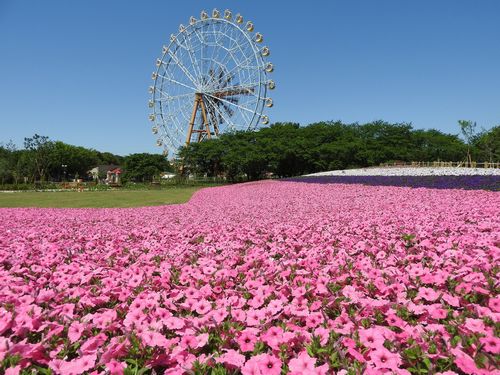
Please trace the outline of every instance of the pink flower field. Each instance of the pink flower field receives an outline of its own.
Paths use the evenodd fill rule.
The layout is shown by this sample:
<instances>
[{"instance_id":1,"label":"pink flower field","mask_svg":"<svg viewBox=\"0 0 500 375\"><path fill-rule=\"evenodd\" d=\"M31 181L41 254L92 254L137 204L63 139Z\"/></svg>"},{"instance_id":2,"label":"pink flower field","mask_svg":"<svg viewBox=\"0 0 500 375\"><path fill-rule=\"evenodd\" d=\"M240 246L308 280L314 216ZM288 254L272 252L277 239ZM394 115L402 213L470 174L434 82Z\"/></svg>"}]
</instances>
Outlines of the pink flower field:
<instances>
[{"instance_id":1,"label":"pink flower field","mask_svg":"<svg viewBox=\"0 0 500 375\"><path fill-rule=\"evenodd\" d=\"M200 190L188 204L134 209L0 209L0 373L83 374L306 374L499 374L500 338L499 260L500 256L500 195L496 192L287 182L261 182Z\"/></svg>"}]
</instances>

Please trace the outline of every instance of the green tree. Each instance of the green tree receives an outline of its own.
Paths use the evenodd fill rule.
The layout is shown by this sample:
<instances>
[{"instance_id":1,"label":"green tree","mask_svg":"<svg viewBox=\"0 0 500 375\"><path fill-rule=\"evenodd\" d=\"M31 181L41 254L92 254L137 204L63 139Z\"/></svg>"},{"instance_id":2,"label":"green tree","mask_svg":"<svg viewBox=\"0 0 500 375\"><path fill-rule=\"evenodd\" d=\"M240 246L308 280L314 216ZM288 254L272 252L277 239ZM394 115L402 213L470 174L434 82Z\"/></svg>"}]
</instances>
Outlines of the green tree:
<instances>
[{"instance_id":1,"label":"green tree","mask_svg":"<svg viewBox=\"0 0 500 375\"><path fill-rule=\"evenodd\" d=\"M13 171L15 163L15 158L14 154L16 150L16 146L10 140L6 145L0 144L0 182L1 184L13 182Z\"/></svg>"},{"instance_id":2,"label":"green tree","mask_svg":"<svg viewBox=\"0 0 500 375\"><path fill-rule=\"evenodd\" d=\"M474 142L473 152L479 160L491 162L496 162L500 161L500 125L494 127L488 131L483 129L477 136Z\"/></svg>"},{"instance_id":3,"label":"green tree","mask_svg":"<svg viewBox=\"0 0 500 375\"><path fill-rule=\"evenodd\" d=\"M357 124L345 124L338 122L321 122L302 127L293 123L277 123L257 131L223 134L219 138L192 144L180 150L179 156L183 161L186 170L192 173L210 176L215 175L224 176L233 181L244 179L257 179L270 173L280 177L286 177L327 170L370 166L392 161L432 161L436 160L459 161L466 151L466 146L458 136L443 133L436 130L414 130L410 124L404 123L391 124L383 121L377 121L361 125Z\"/></svg>"},{"instance_id":4,"label":"green tree","mask_svg":"<svg viewBox=\"0 0 500 375\"><path fill-rule=\"evenodd\" d=\"M159 176L161 172L172 171L172 167L168 161L164 156L157 154L139 153L129 155L124 158L124 171L123 180L139 182L152 181L154 178Z\"/></svg>"},{"instance_id":5,"label":"green tree","mask_svg":"<svg viewBox=\"0 0 500 375\"><path fill-rule=\"evenodd\" d=\"M412 134L412 154L411 159L414 161L424 161L428 162L441 160L442 161L457 161L462 160L464 153L466 153L466 147L457 135L446 134L438 130L432 129L426 130L422 130L414 130Z\"/></svg>"},{"instance_id":6,"label":"green tree","mask_svg":"<svg viewBox=\"0 0 500 375\"><path fill-rule=\"evenodd\" d=\"M50 156L50 162L49 171L51 176L56 179L61 180L63 176L63 172L67 172L67 176L78 176L83 177L88 175L88 171L99 163L99 159L97 151L78 146L70 145L56 140L53 144ZM63 167L64 164L67 167Z\"/></svg>"},{"instance_id":7,"label":"green tree","mask_svg":"<svg viewBox=\"0 0 500 375\"><path fill-rule=\"evenodd\" d=\"M24 147L30 154L33 159L33 180L39 179L42 181L46 180L48 170L50 166L50 161L51 153L53 149L53 142L49 140L48 136L43 136L36 134L32 137L28 138L24 138Z\"/></svg>"},{"instance_id":8,"label":"green tree","mask_svg":"<svg viewBox=\"0 0 500 375\"><path fill-rule=\"evenodd\" d=\"M460 127L461 132L465 140L467 147L467 161L469 164L472 162L471 153L471 147L475 139L476 135L476 129L477 125L476 122L475 122L468 120L459 120L458 123Z\"/></svg>"}]
</instances>

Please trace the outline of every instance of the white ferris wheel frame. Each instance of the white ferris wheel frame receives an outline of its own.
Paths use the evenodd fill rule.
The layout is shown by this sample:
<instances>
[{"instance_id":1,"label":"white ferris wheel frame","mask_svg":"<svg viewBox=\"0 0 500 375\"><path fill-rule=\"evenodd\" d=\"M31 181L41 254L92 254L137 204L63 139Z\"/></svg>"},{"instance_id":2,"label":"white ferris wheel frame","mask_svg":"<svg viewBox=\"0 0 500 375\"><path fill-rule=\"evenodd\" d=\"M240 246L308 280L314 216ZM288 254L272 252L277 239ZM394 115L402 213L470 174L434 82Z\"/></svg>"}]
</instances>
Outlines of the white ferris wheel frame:
<instances>
[{"instance_id":1,"label":"white ferris wheel frame","mask_svg":"<svg viewBox=\"0 0 500 375\"><path fill-rule=\"evenodd\" d=\"M148 117L154 124L152 129L153 133L158 135L157 145L164 148L164 154L175 153L180 146L190 142L192 133L188 133L188 118L197 95L203 96L205 106L209 106L211 121L218 122L214 127L217 133L201 130L194 131L203 132L204 136L219 135L219 120L225 131L254 130L261 122L266 124L270 121L264 113L264 107L273 107L273 100L267 96L268 89L274 89L275 83L267 77L274 69L274 65L264 59L270 54L267 46L260 48L258 44L264 40L260 33L253 33L254 27L252 21L243 22L242 16L238 14L233 18L231 12L227 9L222 16L215 8L211 17L204 10L199 21L192 16L187 27L181 24L177 33L171 35L169 44L163 48L161 57L157 61L157 68L152 77L154 84L149 89L151 96L148 106L154 110ZM222 61L214 60L216 50L225 50L225 55ZM230 82L235 76L239 79L251 80L234 84ZM202 56L205 50L209 51L212 47L212 56ZM229 40L229 45L225 46L218 43L223 39ZM213 36L216 45L210 45L208 36ZM220 109L219 104L230 109L230 113ZM224 80L230 86L219 87ZM237 52L242 58L241 62L235 56ZM238 104L241 98L248 100L244 103ZM231 120L236 112L236 121ZM200 132L198 141L203 140ZM169 88L178 92L168 92ZM226 68L232 62L234 66ZM204 64L209 60L209 66Z\"/></svg>"}]
</instances>

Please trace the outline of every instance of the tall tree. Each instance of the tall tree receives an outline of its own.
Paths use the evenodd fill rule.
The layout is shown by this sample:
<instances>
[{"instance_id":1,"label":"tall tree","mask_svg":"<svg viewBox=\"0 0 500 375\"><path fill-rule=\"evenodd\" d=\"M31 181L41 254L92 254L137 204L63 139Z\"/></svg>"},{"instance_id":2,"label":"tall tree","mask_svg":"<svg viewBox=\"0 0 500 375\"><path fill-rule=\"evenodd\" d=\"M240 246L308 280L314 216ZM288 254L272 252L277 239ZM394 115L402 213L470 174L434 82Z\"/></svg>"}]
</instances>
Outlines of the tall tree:
<instances>
[{"instance_id":1,"label":"tall tree","mask_svg":"<svg viewBox=\"0 0 500 375\"><path fill-rule=\"evenodd\" d=\"M474 142L475 153L480 160L491 162L500 162L500 125L497 125L488 131L483 129L477 136Z\"/></svg>"},{"instance_id":2,"label":"tall tree","mask_svg":"<svg viewBox=\"0 0 500 375\"><path fill-rule=\"evenodd\" d=\"M467 160L469 164L472 162L471 153L471 146L473 142L476 135L476 126L477 126L476 122L475 122L468 120L459 120L458 123L460 127L461 131L466 143L467 147Z\"/></svg>"},{"instance_id":3,"label":"tall tree","mask_svg":"<svg viewBox=\"0 0 500 375\"><path fill-rule=\"evenodd\" d=\"M140 153L132 154L125 157L124 168L125 172L122 179L139 182L150 181L159 176L161 172L172 171L172 167L168 161L164 156L158 154Z\"/></svg>"},{"instance_id":4,"label":"tall tree","mask_svg":"<svg viewBox=\"0 0 500 375\"><path fill-rule=\"evenodd\" d=\"M49 140L49 137L36 134L32 137L28 138L24 138L24 146L26 150L30 153L33 158L34 165L33 178L36 181L37 178L42 181L46 180L48 169L50 165L50 159L51 153L53 149L53 142Z\"/></svg>"}]
</instances>

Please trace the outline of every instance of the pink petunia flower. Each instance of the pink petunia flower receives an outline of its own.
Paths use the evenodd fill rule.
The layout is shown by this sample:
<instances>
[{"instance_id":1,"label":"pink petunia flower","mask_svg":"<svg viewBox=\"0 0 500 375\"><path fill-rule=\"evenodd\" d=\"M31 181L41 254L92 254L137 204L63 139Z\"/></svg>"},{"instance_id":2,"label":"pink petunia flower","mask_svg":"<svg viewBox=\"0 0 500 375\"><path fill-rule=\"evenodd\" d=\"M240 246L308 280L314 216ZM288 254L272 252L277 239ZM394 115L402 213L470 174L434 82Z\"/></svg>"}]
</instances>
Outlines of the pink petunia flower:
<instances>
[{"instance_id":1,"label":"pink petunia flower","mask_svg":"<svg viewBox=\"0 0 500 375\"><path fill-rule=\"evenodd\" d=\"M184 322L181 318L173 317L174 316L170 317L165 320L164 321L165 326L169 329L174 330L178 330L183 328L185 324Z\"/></svg>"},{"instance_id":2,"label":"pink petunia flower","mask_svg":"<svg viewBox=\"0 0 500 375\"><path fill-rule=\"evenodd\" d=\"M224 364L234 368L240 368L244 365L245 361L245 358L246 357L234 350L230 349L231 350L228 350L222 355L217 358L216 357L216 362Z\"/></svg>"},{"instance_id":3,"label":"pink petunia flower","mask_svg":"<svg viewBox=\"0 0 500 375\"><path fill-rule=\"evenodd\" d=\"M399 354L391 352L384 347L378 347L370 353L370 359L375 368L382 369L396 370L401 363L401 359Z\"/></svg>"},{"instance_id":4,"label":"pink petunia flower","mask_svg":"<svg viewBox=\"0 0 500 375\"><path fill-rule=\"evenodd\" d=\"M447 317L448 311L442 308L434 306L433 306L428 309L429 313L429 314L432 318L437 320L441 319L445 319ZM439 303L438 306L440 306Z\"/></svg>"},{"instance_id":5,"label":"pink petunia flower","mask_svg":"<svg viewBox=\"0 0 500 375\"><path fill-rule=\"evenodd\" d=\"M330 334L330 330L326 328L319 326L321 327L317 327L314 331L314 335L318 336L320 339L320 344L324 346L325 345L326 345L329 339Z\"/></svg>"},{"instance_id":6,"label":"pink petunia flower","mask_svg":"<svg viewBox=\"0 0 500 375\"><path fill-rule=\"evenodd\" d=\"M198 342L195 336L193 335L183 335L180 342L182 348L187 349L193 349L197 347L198 343Z\"/></svg>"},{"instance_id":7,"label":"pink petunia flower","mask_svg":"<svg viewBox=\"0 0 500 375\"><path fill-rule=\"evenodd\" d=\"M272 348L276 350L278 350L280 345L282 341L282 337L284 332L282 328L280 327L270 327L262 336L261 334L261 339Z\"/></svg>"},{"instance_id":8,"label":"pink petunia flower","mask_svg":"<svg viewBox=\"0 0 500 375\"><path fill-rule=\"evenodd\" d=\"M483 350L490 353L497 355L500 354L500 339L497 337L489 336L487 337L483 337L479 339L480 342L483 346Z\"/></svg>"},{"instance_id":9,"label":"pink petunia flower","mask_svg":"<svg viewBox=\"0 0 500 375\"><path fill-rule=\"evenodd\" d=\"M358 331L360 340L363 345L369 348L375 349L382 346L383 345L385 340L383 335L378 329L374 328L369 328L367 329L361 329Z\"/></svg>"},{"instance_id":10,"label":"pink petunia flower","mask_svg":"<svg viewBox=\"0 0 500 375\"><path fill-rule=\"evenodd\" d=\"M297 374L310 374L314 373L315 367L316 359L311 357L305 352L301 352L298 357L294 358L289 361L289 369L292 373Z\"/></svg>"},{"instance_id":11,"label":"pink petunia flower","mask_svg":"<svg viewBox=\"0 0 500 375\"><path fill-rule=\"evenodd\" d=\"M84 325L77 321L74 321L70 326L68 330L68 337L71 343L73 343L79 340L84 331L85 327Z\"/></svg>"},{"instance_id":12,"label":"pink petunia flower","mask_svg":"<svg viewBox=\"0 0 500 375\"><path fill-rule=\"evenodd\" d=\"M446 302L451 306L456 307L460 307L460 300L458 297L454 296L451 295L447 293L443 293L442 298L445 302Z\"/></svg>"},{"instance_id":13,"label":"pink petunia flower","mask_svg":"<svg viewBox=\"0 0 500 375\"><path fill-rule=\"evenodd\" d=\"M484 322L480 319L468 318L465 320L464 327L466 328L470 331L476 333L485 333L485 327Z\"/></svg>"},{"instance_id":14,"label":"pink petunia flower","mask_svg":"<svg viewBox=\"0 0 500 375\"><path fill-rule=\"evenodd\" d=\"M275 315L283 309L283 302L279 300L271 300L267 306L267 309L274 315Z\"/></svg>"},{"instance_id":15,"label":"pink petunia flower","mask_svg":"<svg viewBox=\"0 0 500 375\"><path fill-rule=\"evenodd\" d=\"M246 352L253 351L255 346L255 344L257 341L257 336L252 333L248 331L243 331L240 335L237 340L237 342L242 352Z\"/></svg>"},{"instance_id":16,"label":"pink petunia flower","mask_svg":"<svg viewBox=\"0 0 500 375\"><path fill-rule=\"evenodd\" d=\"M252 357L251 359L247 361L243 367L241 369L242 375L261 375L263 374L260 369L258 361L259 360L254 358L256 357Z\"/></svg>"},{"instance_id":17,"label":"pink petunia flower","mask_svg":"<svg viewBox=\"0 0 500 375\"><path fill-rule=\"evenodd\" d=\"M495 297L497 298L490 298L488 303L488 307L493 311L499 313L500 313L500 297Z\"/></svg>"},{"instance_id":18,"label":"pink petunia flower","mask_svg":"<svg viewBox=\"0 0 500 375\"><path fill-rule=\"evenodd\" d=\"M227 316L228 314L227 309L223 308L218 309L214 310L213 310L210 315L213 320L218 324L221 324Z\"/></svg>"},{"instance_id":19,"label":"pink petunia flower","mask_svg":"<svg viewBox=\"0 0 500 375\"><path fill-rule=\"evenodd\" d=\"M473 359L468 355L460 351L455 351L456 358L455 358L454 362L456 366L466 374L472 375L479 374L480 372L475 363Z\"/></svg>"},{"instance_id":20,"label":"pink petunia flower","mask_svg":"<svg viewBox=\"0 0 500 375\"><path fill-rule=\"evenodd\" d=\"M196 305L196 309L195 311L199 314L203 315L208 313L212 308L211 304L206 300L205 299L201 299Z\"/></svg>"},{"instance_id":21,"label":"pink petunia flower","mask_svg":"<svg viewBox=\"0 0 500 375\"><path fill-rule=\"evenodd\" d=\"M12 320L13 316L11 312L9 312L3 308L0 308L0 334L1 334L8 330L12 325Z\"/></svg>"},{"instance_id":22,"label":"pink petunia flower","mask_svg":"<svg viewBox=\"0 0 500 375\"><path fill-rule=\"evenodd\" d=\"M258 361L257 363L262 375L280 375L281 372L282 362L281 360L273 355L265 354L261 354L254 357Z\"/></svg>"},{"instance_id":23,"label":"pink petunia flower","mask_svg":"<svg viewBox=\"0 0 500 375\"><path fill-rule=\"evenodd\" d=\"M21 370L21 366L19 365L18 365L14 367L10 367L6 369L5 370L5 375L19 375Z\"/></svg>"},{"instance_id":24,"label":"pink petunia flower","mask_svg":"<svg viewBox=\"0 0 500 375\"><path fill-rule=\"evenodd\" d=\"M323 321L323 317L322 313L318 312L314 312L316 313L311 313L306 319L306 326L309 328L314 328L321 324Z\"/></svg>"},{"instance_id":25,"label":"pink petunia flower","mask_svg":"<svg viewBox=\"0 0 500 375\"><path fill-rule=\"evenodd\" d=\"M125 362L119 362L115 360L111 360L110 362L106 363L106 367L109 371L110 375L123 375L124 371L127 366Z\"/></svg>"},{"instance_id":26,"label":"pink petunia flower","mask_svg":"<svg viewBox=\"0 0 500 375\"><path fill-rule=\"evenodd\" d=\"M435 301L439 298L440 294L441 293L436 292L434 289L425 287L421 287L418 292L417 297L419 299L423 299L431 302Z\"/></svg>"}]
</instances>

